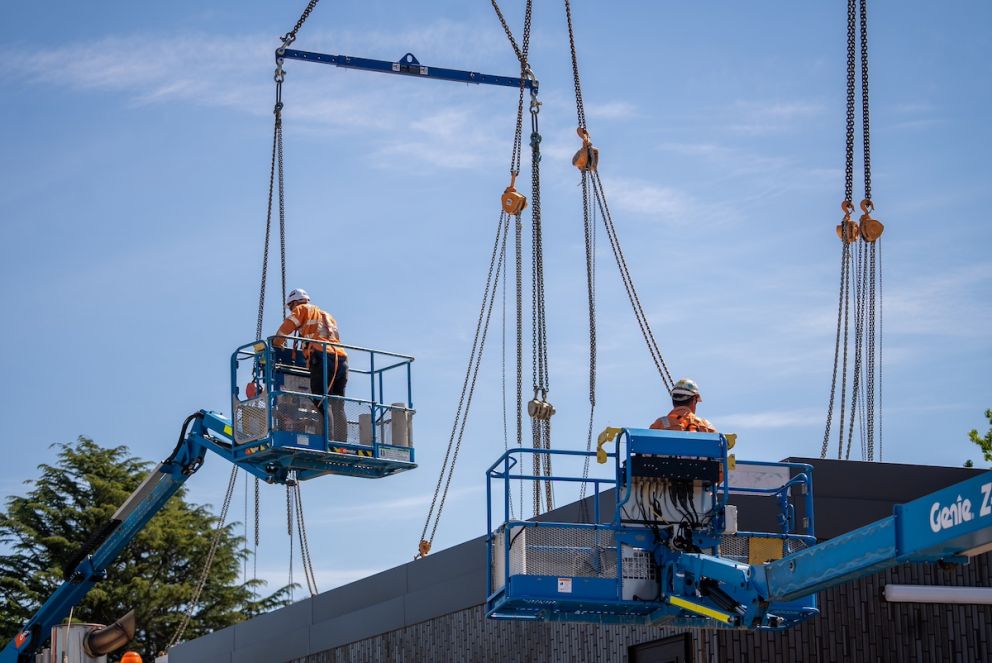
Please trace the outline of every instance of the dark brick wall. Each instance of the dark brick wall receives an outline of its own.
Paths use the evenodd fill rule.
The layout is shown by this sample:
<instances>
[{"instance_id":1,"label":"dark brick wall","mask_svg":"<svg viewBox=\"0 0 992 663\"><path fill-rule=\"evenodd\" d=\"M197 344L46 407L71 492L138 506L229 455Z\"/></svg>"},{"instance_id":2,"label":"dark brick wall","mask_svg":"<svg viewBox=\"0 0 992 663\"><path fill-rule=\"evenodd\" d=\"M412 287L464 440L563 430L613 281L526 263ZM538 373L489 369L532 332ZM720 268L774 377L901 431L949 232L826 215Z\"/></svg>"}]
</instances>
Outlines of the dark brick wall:
<instances>
[{"instance_id":1,"label":"dark brick wall","mask_svg":"<svg viewBox=\"0 0 992 663\"><path fill-rule=\"evenodd\" d=\"M779 634L726 631L718 633L721 656L719 660L752 663L792 661L863 663L887 662L944 662L967 663L992 661L992 606L936 605L886 603L881 597L882 588L888 583L954 586L992 587L992 554L976 557L969 566L942 569L934 565L905 565L820 593L820 616L791 631Z\"/></svg>"},{"instance_id":2,"label":"dark brick wall","mask_svg":"<svg viewBox=\"0 0 992 663\"><path fill-rule=\"evenodd\" d=\"M941 662L968 663L992 661L992 606L969 606L890 604L881 599L881 588L888 583L992 587L992 554L978 556L969 566L944 569L928 565L906 565L820 593L821 615L797 628L782 633L755 633L744 631L693 631L695 663L725 662L746 663L790 663L794 661L859 663L894 662ZM675 635L679 630L660 627L605 626L581 624L553 624L485 619L482 606L477 606L296 660L292 663L413 663L421 661L499 661L505 663L548 661L601 662L627 660L628 647Z\"/></svg>"}]
</instances>

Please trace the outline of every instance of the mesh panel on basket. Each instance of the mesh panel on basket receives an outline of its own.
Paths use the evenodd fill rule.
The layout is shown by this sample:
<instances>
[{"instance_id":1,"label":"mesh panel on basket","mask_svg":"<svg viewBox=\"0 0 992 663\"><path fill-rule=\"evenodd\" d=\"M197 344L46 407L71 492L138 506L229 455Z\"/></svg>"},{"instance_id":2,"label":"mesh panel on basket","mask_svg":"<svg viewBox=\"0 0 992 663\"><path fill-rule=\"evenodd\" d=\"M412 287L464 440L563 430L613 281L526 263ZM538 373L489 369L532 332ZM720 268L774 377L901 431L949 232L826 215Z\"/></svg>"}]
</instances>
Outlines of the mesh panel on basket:
<instances>
[{"instance_id":1,"label":"mesh panel on basket","mask_svg":"<svg viewBox=\"0 0 992 663\"><path fill-rule=\"evenodd\" d=\"M736 562L747 563L749 555L749 537L731 535L721 536L719 551L719 556Z\"/></svg>"},{"instance_id":2,"label":"mesh panel on basket","mask_svg":"<svg viewBox=\"0 0 992 663\"><path fill-rule=\"evenodd\" d=\"M721 538L719 549L720 557L734 561L744 563L749 563L750 557L750 541L751 537L735 535L726 535ZM784 540L784 554L790 554L802 550L808 547L807 543L801 539L795 538L788 538Z\"/></svg>"},{"instance_id":3,"label":"mesh panel on basket","mask_svg":"<svg viewBox=\"0 0 992 663\"><path fill-rule=\"evenodd\" d=\"M291 394L281 394L276 397L276 403L273 415L273 428L278 431L319 435L323 433L323 419L321 413L316 407L311 397Z\"/></svg>"},{"instance_id":4,"label":"mesh panel on basket","mask_svg":"<svg viewBox=\"0 0 992 663\"><path fill-rule=\"evenodd\" d=\"M616 548L612 531L601 529L596 530L549 526L514 528L511 540L509 559L510 574L615 578L617 571Z\"/></svg>"},{"instance_id":5,"label":"mesh panel on basket","mask_svg":"<svg viewBox=\"0 0 992 663\"><path fill-rule=\"evenodd\" d=\"M412 417L412 412L400 407L380 406L373 408L367 403L346 402L346 409L349 421L349 442L355 444L371 445L374 432L375 443L399 446L410 446Z\"/></svg>"},{"instance_id":6,"label":"mesh panel on basket","mask_svg":"<svg viewBox=\"0 0 992 663\"><path fill-rule=\"evenodd\" d=\"M267 408L265 396L262 396L248 401L235 403L234 415L235 442L240 443L261 439L267 436L268 432L267 423Z\"/></svg>"}]
</instances>

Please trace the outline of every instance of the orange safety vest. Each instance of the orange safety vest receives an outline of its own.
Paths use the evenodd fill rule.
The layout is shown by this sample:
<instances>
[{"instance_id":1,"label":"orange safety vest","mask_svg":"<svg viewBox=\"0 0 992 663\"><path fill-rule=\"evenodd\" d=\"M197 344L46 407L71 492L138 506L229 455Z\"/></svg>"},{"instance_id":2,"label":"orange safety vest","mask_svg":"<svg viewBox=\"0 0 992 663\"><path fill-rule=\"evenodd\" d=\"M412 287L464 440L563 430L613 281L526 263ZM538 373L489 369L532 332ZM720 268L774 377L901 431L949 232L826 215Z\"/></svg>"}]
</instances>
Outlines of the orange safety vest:
<instances>
[{"instance_id":1,"label":"orange safety vest","mask_svg":"<svg viewBox=\"0 0 992 663\"><path fill-rule=\"evenodd\" d=\"M698 416L685 406L680 406L674 408L668 415L658 418L650 427L651 429L668 430L691 432L717 432L709 421Z\"/></svg>"},{"instance_id":2,"label":"orange safety vest","mask_svg":"<svg viewBox=\"0 0 992 663\"><path fill-rule=\"evenodd\" d=\"M300 337L328 343L341 343L337 324L334 318L327 312L312 304L302 304L296 308L278 329L277 335L285 337L297 331ZM332 345L316 346L323 347L328 354L335 354L341 357L348 357L344 348ZM275 339L273 343L278 347L282 347L285 343L284 339ZM308 357L312 345L307 343L304 347L304 354Z\"/></svg>"}]
</instances>

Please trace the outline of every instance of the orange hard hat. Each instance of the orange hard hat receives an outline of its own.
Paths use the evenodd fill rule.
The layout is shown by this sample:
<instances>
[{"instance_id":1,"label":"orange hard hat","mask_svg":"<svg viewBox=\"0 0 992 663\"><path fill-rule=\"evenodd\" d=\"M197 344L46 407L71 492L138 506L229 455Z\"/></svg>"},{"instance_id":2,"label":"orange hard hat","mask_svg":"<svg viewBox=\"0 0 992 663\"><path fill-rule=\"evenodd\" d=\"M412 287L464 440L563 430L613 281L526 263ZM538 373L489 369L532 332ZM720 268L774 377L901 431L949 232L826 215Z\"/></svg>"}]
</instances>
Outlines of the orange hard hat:
<instances>
[{"instance_id":1,"label":"orange hard hat","mask_svg":"<svg viewBox=\"0 0 992 663\"><path fill-rule=\"evenodd\" d=\"M121 659L121 663L142 663L142 659L140 655L136 652L132 651L128 651L123 655Z\"/></svg>"}]
</instances>

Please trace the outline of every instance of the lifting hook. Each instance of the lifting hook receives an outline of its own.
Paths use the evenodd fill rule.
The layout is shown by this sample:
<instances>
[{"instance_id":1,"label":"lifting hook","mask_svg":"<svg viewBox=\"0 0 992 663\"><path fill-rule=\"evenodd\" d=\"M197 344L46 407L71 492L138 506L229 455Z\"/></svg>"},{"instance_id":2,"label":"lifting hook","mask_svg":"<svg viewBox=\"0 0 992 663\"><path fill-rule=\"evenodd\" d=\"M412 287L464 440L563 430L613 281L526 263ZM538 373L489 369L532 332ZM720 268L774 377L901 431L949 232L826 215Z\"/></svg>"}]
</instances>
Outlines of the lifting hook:
<instances>
[{"instance_id":1,"label":"lifting hook","mask_svg":"<svg viewBox=\"0 0 992 663\"><path fill-rule=\"evenodd\" d=\"M859 226L857 222L851 219L851 215L854 211L853 204L847 200L843 200L841 206L841 210L845 213L841 223L836 228L836 232L841 241L846 244L850 244L856 241L859 236Z\"/></svg>"},{"instance_id":2,"label":"lifting hook","mask_svg":"<svg viewBox=\"0 0 992 663\"><path fill-rule=\"evenodd\" d=\"M874 210L873 202L869 199L863 199L860 204L863 214L860 218L861 230L861 236L865 242L872 243L879 239L884 230L884 225L879 221L870 215Z\"/></svg>"},{"instance_id":3,"label":"lifting hook","mask_svg":"<svg viewBox=\"0 0 992 663\"><path fill-rule=\"evenodd\" d=\"M527 198L515 189L516 172L511 172L511 181L508 187L504 191L501 197L501 204L504 211L511 215L519 215L527 207Z\"/></svg>"},{"instance_id":4,"label":"lifting hook","mask_svg":"<svg viewBox=\"0 0 992 663\"><path fill-rule=\"evenodd\" d=\"M592 145L588 131L583 127L578 127L576 131L579 137L582 138L583 144L575 154L572 159L572 164L581 171L596 171L598 167L599 154L599 150Z\"/></svg>"},{"instance_id":5,"label":"lifting hook","mask_svg":"<svg viewBox=\"0 0 992 663\"><path fill-rule=\"evenodd\" d=\"M542 393L539 399L536 389L534 398L528 402L528 415L536 420L547 421L556 413L556 409L551 403L546 400L546 392Z\"/></svg>"}]
</instances>

